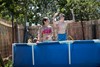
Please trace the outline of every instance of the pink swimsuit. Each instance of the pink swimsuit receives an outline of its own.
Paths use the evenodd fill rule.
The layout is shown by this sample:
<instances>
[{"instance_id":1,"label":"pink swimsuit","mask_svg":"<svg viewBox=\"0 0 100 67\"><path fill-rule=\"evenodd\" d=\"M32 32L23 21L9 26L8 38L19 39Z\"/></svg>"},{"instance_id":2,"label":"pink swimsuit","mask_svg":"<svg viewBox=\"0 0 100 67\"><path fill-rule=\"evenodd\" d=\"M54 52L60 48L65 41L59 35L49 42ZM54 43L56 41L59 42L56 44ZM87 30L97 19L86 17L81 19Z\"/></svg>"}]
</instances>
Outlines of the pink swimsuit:
<instances>
[{"instance_id":1,"label":"pink swimsuit","mask_svg":"<svg viewBox=\"0 0 100 67\"><path fill-rule=\"evenodd\" d=\"M51 33L52 35L52 31L51 27L46 27L48 28L43 28L41 32L42 32L43 37L43 41L52 41L52 37Z\"/></svg>"},{"instance_id":2,"label":"pink swimsuit","mask_svg":"<svg viewBox=\"0 0 100 67\"><path fill-rule=\"evenodd\" d=\"M44 29L42 32L42 34L48 34L52 33L51 28L47 29Z\"/></svg>"}]
</instances>

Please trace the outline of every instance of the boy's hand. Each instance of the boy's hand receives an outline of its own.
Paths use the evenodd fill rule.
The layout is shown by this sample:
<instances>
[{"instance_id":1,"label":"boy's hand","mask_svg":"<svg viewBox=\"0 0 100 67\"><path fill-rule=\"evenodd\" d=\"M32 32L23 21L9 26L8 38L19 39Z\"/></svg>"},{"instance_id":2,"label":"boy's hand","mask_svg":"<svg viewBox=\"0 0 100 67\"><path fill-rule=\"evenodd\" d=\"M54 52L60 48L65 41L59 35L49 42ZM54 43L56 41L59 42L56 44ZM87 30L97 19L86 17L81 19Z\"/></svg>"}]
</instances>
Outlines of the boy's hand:
<instances>
[{"instance_id":1,"label":"boy's hand","mask_svg":"<svg viewBox=\"0 0 100 67\"><path fill-rule=\"evenodd\" d=\"M58 13L55 13L53 17L55 17L60 13L56 12Z\"/></svg>"}]
</instances>

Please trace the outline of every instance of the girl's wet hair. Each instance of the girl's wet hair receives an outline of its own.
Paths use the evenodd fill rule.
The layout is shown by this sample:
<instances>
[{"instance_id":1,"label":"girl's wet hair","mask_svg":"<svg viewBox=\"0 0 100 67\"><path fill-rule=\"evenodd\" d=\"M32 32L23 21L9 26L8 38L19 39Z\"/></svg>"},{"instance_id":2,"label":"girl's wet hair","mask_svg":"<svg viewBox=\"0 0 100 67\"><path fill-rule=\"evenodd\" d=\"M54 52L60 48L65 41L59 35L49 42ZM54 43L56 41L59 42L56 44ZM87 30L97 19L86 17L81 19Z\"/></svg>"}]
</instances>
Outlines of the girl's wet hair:
<instances>
[{"instance_id":1,"label":"girl's wet hair","mask_svg":"<svg viewBox=\"0 0 100 67\"><path fill-rule=\"evenodd\" d=\"M48 17L44 17L42 21L43 25L46 24L43 22L49 20L49 18Z\"/></svg>"}]
</instances>

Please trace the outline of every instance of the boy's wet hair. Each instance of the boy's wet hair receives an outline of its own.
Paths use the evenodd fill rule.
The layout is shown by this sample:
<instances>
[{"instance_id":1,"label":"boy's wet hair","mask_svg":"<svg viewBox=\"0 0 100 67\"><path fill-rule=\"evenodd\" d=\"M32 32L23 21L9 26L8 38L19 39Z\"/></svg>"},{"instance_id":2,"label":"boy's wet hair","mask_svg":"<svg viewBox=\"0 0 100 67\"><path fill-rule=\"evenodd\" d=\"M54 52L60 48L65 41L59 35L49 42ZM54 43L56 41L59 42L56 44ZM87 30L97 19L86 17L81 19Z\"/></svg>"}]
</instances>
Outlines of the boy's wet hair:
<instances>
[{"instance_id":1,"label":"boy's wet hair","mask_svg":"<svg viewBox=\"0 0 100 67\"><path fill-rule=\"evenodd\" d=\"M42 21L42 22L44 26L44 21L46 21L50 19L48 17L44 17Z\"/></svg>"},{"instance_id":2,"label":"boy's wet hair","mask_svg":"<svg viewBox=\"0 0 100 67\"><path fill-rule=\"evenodd\" d=\"M59 16L61 19L61 17L65 17L65 16L62 12Z\"/></svg>"}]
</instances>

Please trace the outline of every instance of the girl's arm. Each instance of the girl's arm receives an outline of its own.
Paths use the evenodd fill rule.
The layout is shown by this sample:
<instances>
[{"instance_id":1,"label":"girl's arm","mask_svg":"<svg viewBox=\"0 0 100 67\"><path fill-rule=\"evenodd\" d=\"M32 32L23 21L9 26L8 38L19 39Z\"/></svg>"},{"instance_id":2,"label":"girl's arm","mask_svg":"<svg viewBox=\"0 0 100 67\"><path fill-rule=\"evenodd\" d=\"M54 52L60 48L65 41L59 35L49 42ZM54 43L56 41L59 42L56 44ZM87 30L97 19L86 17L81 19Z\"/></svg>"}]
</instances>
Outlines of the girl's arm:
<instances>
[{"instance_id":1,"label":"girl's arm","mask_svg":"<svg viewBox=\"0 0 100 67\"><path fill-rule=\"evenodd\" d=\"M42 33L41 29L42 31L41 27L38 31L38 41L41 42L43 37L42 38Z\"/></svg>"}]
</instances>

